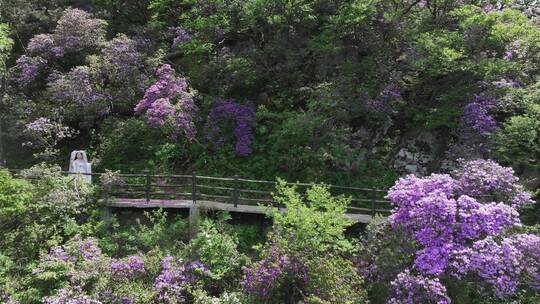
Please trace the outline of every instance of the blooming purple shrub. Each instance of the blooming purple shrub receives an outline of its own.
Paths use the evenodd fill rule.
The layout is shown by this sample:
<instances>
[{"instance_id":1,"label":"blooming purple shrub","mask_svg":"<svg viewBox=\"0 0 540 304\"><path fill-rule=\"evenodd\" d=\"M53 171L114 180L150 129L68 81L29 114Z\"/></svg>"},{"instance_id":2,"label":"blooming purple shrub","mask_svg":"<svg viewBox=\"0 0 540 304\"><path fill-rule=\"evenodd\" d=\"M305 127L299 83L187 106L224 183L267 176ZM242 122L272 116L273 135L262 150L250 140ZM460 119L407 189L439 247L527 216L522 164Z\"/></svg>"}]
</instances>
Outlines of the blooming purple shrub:
<instances>
[{"instance_id":1,"label":"blooming purple shrub","mask_svg":"<svg viewBox=\"0 0 540 304\"><path fill-rule=\"evenodd\" d=\"M66 9L59 20L52 34L39 34L30 39L27 49L32 56L40 56L46 58L57 58L62 57L67 53L77 53L86 50L95 49L103 44L105 40L105 32L106 21L94 18L88 13L79 9Z\"/></svg>"},{"instance_id":2,"label":"blooming purple shrub","mask_svg":"<svg viewBox=\"0 0 540 304\"><path fill-rule=\"evenodd\" d=\"M430 303L447 304L451 303L450 299L447 294L447 291L444 285L440 282L438 278L430 278L411 274L409 270L405 270L405 271L397 275L397 278L391 282L392 288L392 294L386 303L391 304L403 304L426 303Z\"/></svg>"},{"instance_id":3,"label":"blooming purple shrub","mask_svg":"<svg viewBox=\"0 0 540 304\"><path fill-rule=\"evenodd\" d=\"M105 32L106 21L100 19L92 18L91 14L79 9L66 9L59 20L53 34L54 44L58 47L62 47L65 52L79 52L86 49L96 48L102 44L105 40Z\"/></svg>"},{"instance_id":4,"label":"blooming purple shrub","mask_svg":"<svg viewBox=\"0 0 540 304\"><path fill-rule=\"evenodd\" d=\"M490 160L475 160L463 164L463 168L453 173L453 176L437 174L422 178L411 175L401 179L390 189L387 196L396 207L388 219L391 229L403 231L414 240L417 248L414 254L412 269L401 273L393 284L393 294L388 303L409 303L423 302L415 295L424 288L424 296L432 294L447 300L444 289L439 281L431 284L429 280L451 277L465 280L471 276L478 278L472 282L480 286L484 292L490 292L500 299L514 294L520 284L533 288L538 288L538 275L532 275L528 269L537 269L540 262L537 250L531 248L540 242L540 238L532 235L524 235L504 236L510 229L521 225L516 208L526 203L532 203L530 196L517 184L518 178L513 175L512 169L503 167ZM413 276L409 272L417 272ZM502 201L494 202L495 198Z\"/></svg>"},{"instance_id":5,"label":"blooming purple shrub","mask_svg":"<svg viewBox=\"0 0 540 304\"><path fill-rule=\"evenodd\" d=\"M104 59L111 65L106 65L106 68L112 68L119 78L127 78L133 76L138 69L143 66L143 59L142 55L137 48L137 42L131 39L125 35L121 34L110 41L106 42L102 51Z\"/></svg>"},{"instance_id":6,"label":"blooming purple shrub","mask_svg":"<svg viewBox=\"0 0 540 304\"><path fill-rule=\"evenodd\" d=\"M487 136L491 134L496 130L497 126L495 119L489 114L489 110L495 106L495 100L491 97L486 96L482 95L476 95L473 101L472 101L465 106L462 119L464 124L469 128L473 130L478 134L482 136Z\"/></svg>"},{"instance_id":7,"label":"blooming purple shrub","mask_svg":"<svg viewBox=\"0 0 540 304\"><path fill-rule=\"evenodd\" d=\"M46 60L40 57L32 57L23 55L17 59L16 63L17 75L14 80L21 86L26 86L30 84L35 81L45 67L47 62Z\"/></svg>"},{"instance_id":8,"label":"blooming purple shrub","mask_svg":"<svg viewBox=\"0 0 540 304\"><path fill-rule=\"evenodd\" d=\"M110 269L114 279L120 280L127 279L131 279L137 275L144 273L145 269L144 268L144 261L138 256L131 256L125 259L119 260L113 259L110 264Z\"/></svg>"},{"instance_id":9,"label":"blooming purple shrub","mask_svg":"<svg viewBox=\"0 0 540 304\"><path fill-rule=\"evenodd\" d=\"M460 171L454 172L458 183L458 194L466 194L481 200L502 200L508 202L514 207L520 207L524 205L534 203L529 193L525 191L522 186L518 184L519 178L514 175L514 170L509 167L502 167L492 160L482 160L480 159L467 162Z\"/></svg>"},{"instance_id":10,"label":"blooming purple shrub","mask_svg":"<svg viewBox=\"0 0 540 304\"><path fill-rule=\"evenodd\" d=\"M56 147L61 140L74 136L76 133L73 129L58 122L52 121L49 118L41 117L33 121L28 123L25 125L24 134L29 137L30 141L23 143L24 146L30 146L36 148L43 148L43 151L34 155L38 157L50 158L58 153Z\"/></svg>"},{"instance_id":11,"label":"blooming purple shrub","mask_svg":"<svg viewBox=\"0 0 540 304\"><path fill-rule=\"evenodd\" d=\"M170 27L167 32L167 36L172 38L173 39L171 47L174 48L190 40L191 38L191 34L185 29L181 27Z\"/></svg>"},{"instance_id":12,"label":"blooming purple shrub","mask_svg":"<svg viewBox=\"0 0 540 304\"><path fill-rule=\"evenodd\" d=\"M89 296L85 295L82 291L80 287L78 288L64 288L60 289L56 295L44 298L43 301L44 304L100 304L104 303Z\"/></svg>"},{"instance_id":13,"label":"blooming purple shrub","mask_svg":"<svg viewBox=\"0 0 540 304\"><path fill-rule=\"evenodd\" d=\"M250 146L253 139L252 129L256 119L255 109L254 109L253 105L240 105L231 99L218 101L209 114L208 120L206 127L209 139L218 145L224 142L222 131L219 126L220 121L231 122L234 126L234 130L233 132L236 139L235 150L238 155L243 156L247 156L251 154L252 150Z\"/></svg>"},{"instance_id":14,"label":"blooming purple shrub","mask_svg":"<svg viewBox=\"0 0 540 304\"><path fill-rule=\"evenodd\" d=\"M63 246L52 247L47 255L45 255L40 261L45 263L54 262L66 263L68 262L73 263L87 261L94 261L99 259L103 256L101 250L97 244L97 240L93 238L82 239L80 236L76 236L65 245Z\"/></svg>"},{"instance_id":15,"label":"blooming purple shrub","mask_svg":"<svg viewBox=\"0 0 540 304\"><path fill-rule=\"evenodd\" d=\"M261 297L265 297L269 296L270 291L276 288L276 285L287 278L293 278L303 283L303 285L308 284L308 270L297 258L286 255L288 254L280 253L276 246L274 245L267 256L262 260L253 265L251 268L247 268L245 272L246 276L243 283L244 289L247 294L254 295Z\"/></svg>"},{"instance_id":16,"label":"blooming purple shrub","mask_svg":"<svg viewBox=\"0 0 540 304\"><path fill-rule=\"evenodd\" d=\"M42 56L48 58L59 58L64 56L66 50L63 46L59 46L55 45L54 35L50 34L39 34L30 39L27 48L28 52L33 56Z\"/></svg>"},{"instance_id":17,"label":"blooming purple shrub","mask_svg":"<svg viewBox=\"0 0 540 304\"><path fill-rule=\"evenodd\" d=\"M92 71L87 66L80 66L74 68L65 74L57 74L50 77L49 90L53 98L57 101L69 105L73 104L81 106L93 106L101 104L105 106L110 97L108 94L100 90L98 85L93 78Z\"/></svg>"},{"instance_id":18,"label":"blooming purple shrub","mask_svg":"<svg viewBox=\"0 0 540 304\"><path fill-rule=\"evenodd\" d=\"M156 71L157 81L148 88L147 88L143 97L138 103L135 108L135 112L144 115L151 126L156 127L168 125L172 126L176 133L182 132L188 139L193 139L196 133L195 124L195 116L198 111L198 107L195 104L191 95L188 91L187 83L185 78L176 76L174 71L170 65L164 64Z\"/></svg>"},{"instance_id":19,"label":"blooming purple shrub","mask_svg":"<svg viewBox=\"0 0 540 304\"><path fill-rule=\"evenodd\" d=\"M158 291L157 300L161 303L183 303L186 301L187 291L187 287L191 284L195 283L201 276L207 272L206 266L199 262L184 263L182 260L169 256L163 259L161 263L162 271L155 280L154 287Z\"/></svg>"}]
</instances>

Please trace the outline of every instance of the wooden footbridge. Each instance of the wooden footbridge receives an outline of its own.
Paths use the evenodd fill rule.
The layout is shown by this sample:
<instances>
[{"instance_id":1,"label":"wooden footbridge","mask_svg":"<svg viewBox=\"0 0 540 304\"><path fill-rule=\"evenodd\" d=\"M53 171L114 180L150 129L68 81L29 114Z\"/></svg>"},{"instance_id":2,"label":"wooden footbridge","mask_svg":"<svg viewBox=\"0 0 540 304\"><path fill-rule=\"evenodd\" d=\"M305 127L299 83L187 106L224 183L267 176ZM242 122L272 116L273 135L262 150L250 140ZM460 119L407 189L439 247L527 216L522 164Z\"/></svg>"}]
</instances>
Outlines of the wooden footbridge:
<instances>
[{"instance_id":1,"label":"wooden footbridge","mask_svg":"<svg viewBox=\"0 0 540 304\"><path fill-rule=\"evenodd\" d=\"M102 188L101 202L108 208L152 208L175 209L190 209L190 218L197 218L200 209L204 209L253 214L266 214L269 208L285 208L274 201L273 194L277 182L273 181L247 179L236 176L232 177L222 177L202 176L195 173L187 175L158 175L147 172L143 174L124 174L108 172L104 173L91 173L94 184L98 184ZM347 209L346 217L361 223L369 223L375 214L387 215L391 208L390 202L384 198L387 190L382 189L327 185L332 195L344 195L350 197L351 202ZM295 185L300 193L305 193L306 189L313 185L312 183L286 183L290 185ZM17 173L21 170L9 170ZM70 172L61 172L66 175Z\"/></svg>"}]
</instances>

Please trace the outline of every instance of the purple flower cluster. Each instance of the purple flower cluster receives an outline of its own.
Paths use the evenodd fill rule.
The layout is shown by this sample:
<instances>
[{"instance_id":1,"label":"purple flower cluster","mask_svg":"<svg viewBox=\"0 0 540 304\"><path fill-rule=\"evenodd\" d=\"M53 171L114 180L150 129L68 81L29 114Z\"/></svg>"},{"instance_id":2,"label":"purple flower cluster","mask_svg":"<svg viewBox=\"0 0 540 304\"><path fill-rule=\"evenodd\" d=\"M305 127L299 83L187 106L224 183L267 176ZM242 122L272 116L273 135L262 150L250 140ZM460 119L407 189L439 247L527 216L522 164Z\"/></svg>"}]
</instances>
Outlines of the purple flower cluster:
<instances>
[{"instance_id":1,"label":"purple flower cluster","mask_svg":"<svg viewBox=\"0 0 540 304\"><path fill-rule=\"evenodd\" d=\"M66 52L79 52L86 49L96 48L102 44L105 39L105 32L106 23L104 20L92 18L91 14L79 9L66 9L59 20L53 34L54 44L59 47L63 47Z\"/></svg>"},{"instance_id":2,"label":"purple flower cluster","mask_svg":"<svg viewBox=\"0 0 540 304\"><path fill-rule=\"evenodd\" d=\"M397 275L396 279L391 282L392 293L387 302L389 304L405 304L428 303L448 304L451 303L450 299L447 295L446 287L440 282L438 278L428 278L411 274L409 270L405 270L405 271Z\"/></svg>"},{"instance_id":3,"label":"purple flower cluster","mask_svg":"<svg viewBox=\"0 0 540 304\"><path fill-rule=\"evenodd\" d=\"M454 172L457 181L458 189L458 194L466 194L480 200L487 198L493 200L497 199L509 202L511 206L517 208L525 205L534 203L529 193L525 191L522 186L518 184L519 178L514 175L514 170L509 167L505 167L501 166L492 160L486 160L478 159L466 163L461 170Z\"/></svg>"},{"instance_id":4,"label":"purple flower cluster","mask_svg":"<svg viewBox=\"0 0 540 304\"><path fill-rule=\"evenodd\" d=\"M84 11L77 9L66 9L57 23L56 27L52 34L39 34L30 39L27 49L31 56L23 55L17 60L18 76L14 79L20 84L26 86L34 81L48 61L62 57L68 53L78 53L84 50L94 49L102 45L105 40L105 29L106 23L104 20L92 18L90 14Z\"/></svg>"},{"instance_id":5,"label":"purple flower cluster","mask_svg":"<svg viewBox=\"0 0 540 304\"><path fill-rule=\"evenodd\" d=\"M514 79L509 79L501 78L501 79L497 81L493 81L492 83L495 87L502 88L507 88L509 87L514 88L518 88L523 86L523 84L521 81Z\"/></svg>"},{"instance_id":6,"label":"purple flower cluster","mask_svg":"<svg viewBox=\"0 0 540 304\"><path fill-rule=\"evenodd\" d=\"M64 288L60 289L56 295L50 297L46 297L42 300L44 304L102 304L102 302L94 299L86 295L81 291L80 287L76 288Z\"/></svg>"},{"instance_id":7,"label":"purple flower cluster","mask_svg":"<svg viewBox=\"0 0 540 304\"><path fill-rule=\"evenodd\" d=\"M15 300L8 294L1 292L0 293L0 303L7 304L20 304L20 302L16 300Z\"/></svg>"},{"instance_id":8,"label":"purple flower cluster","mask_svg":"<svg viewBox=\"0 0 540 304\"><path fill-rule=\"evenodd\" d=\"M196 261L185 264L182 260L169 256L163 259L161 263L162 270L154 282L154 288L158 291L157 300L163 303L183 303L186 299L186 290L187 286L195 282L204 274L208 272L208 270L201 262Z\"/></svg>"},{"instance_id":9,"label":"purple flower cluster","mask_svg":"<svg viewBox=\"0 0 540 304\"><path fill-rule=\"evenodd\" d=\"M158 69L156 75L159 79L146 90L144 95L135 108L135 113L144 114L149 124L155 127L162 126L169 124L173 126L177 132L182 132L190 139L194 139L196 132L194 119L198 109L188 91L186 79L175 75L175 72L170 65L164 64Z\"/></svg>"},{"instance_id":10,"label":"purple flower cluster","mask_svg":"<svg viewBox=\"0 0 540 304\"><path fill-rule=\"evenodd\" d=\"M102 51L104 59L108 62L117 74L120 79L128 78L143 65L143 58L141 53L137 49L137 42L131 39L125 35L121 34L112 40L106 43Z\"/></svg>"},{"instance_id":11,"label":"purple flower cluster","mask_svg":"<svg viewBox=\"0 0 540 304\"><path fill-rule=\"evenodd\" d=\"M97 239L91 238L83 239L77 236L71 240L69 245L60 246L52 247L47 255L42 258L42 262L67 262L90 261L94 261L99 259L102 257L102 253L97 243Z\"/></svg>"},{"instance_id":12,"label":"purple flower cluster","mask_svg":"<svg viewBox=\"0 0 540 304\"><path fill-rule=\"evenodd\" d=\"M30 54L34 56L43 56L49 58L49 57L58 58L64 56L65 52L64 47L55 45L54 36L50 34L39 34L30 39L28 44L27 49Z\"/></svg>"},{"instance_id":13,"label":"purple flower cluster","mask_svg":"<svg viewBox=\"0 0 540 304\"><path fill-rule=\"evenodd\" d=\"M75 53L83 50L96 48L102 44L105 39L105 29L106 23L104 20L92 18L91 14L79 9L66 9L57 23L56 27L52 34L39 34L30 39L28 46L28 52L33 56L41 56L47 58L57 58L62 57L67 53Z\"/></svg>"},{"instance_id":14,"label":"purple flower cluster","mask_svg":"<svg viewBox=\"0 0 540 304\"><path fill-rule=\"evenodd\" d=\"M525 273L524 268L537 269L540 262L537 249L527 256L533 257L526 260L522 253L539 242L539 237L519 235L512 237L518 239L527 239L521 243L532 244L520 249L518 243L511 238L505 238L499 242L494 239L513 227L520 226L519 214L514 207L523 204L523 199L528 202L532 202L522 189L516 184L518 180L511 169L502 167L492 161L476 160L464 164L462 170L454 172L455 176L436 174L423 178L410 175L399 180L390 190L387 196L396 207L389 219L390 227L404 231L414 239L418 247L414 260L414 269L419 275L411 277L407 271L400 280L410 280L409 285L401 283L398 289L389 303L398 303L398 298L407 303L415 303L414 296L418 287L412 283L419 279L436 278L448 275L461 278L468 274L476 274L482 283L493 288L495 295L502 298L514 293ZM483 203L475 198L494 193L507 193L505 203ZM528 279L527 284L534 286L534 279ZM517 204L515 197L519 192ZM527 274L528 278L536 276Z\"/></svg>"},{"instance_id":15,"label":"purple flower cluster","mask_svg":"<svg viewBox=\"0 0 540 304\"><path fill-rule=\"evenodd\" d=\"M255 109L253 105L241 105L231 99L218 101L209 114L208 120L206 127L208 134L208 138L216 144L222 144L224 140L219 124L221 122L232 122L234 125L234 130L233 132L236 139L235 150L238 155L243 156L247 156L252 153L251 144L253 137L252 129L256 119Z\"/></svg>"},{"instance_id":16,"label":"purple flower cluster","mask_svg":"<svg viewBox=\"0 0 540 304\"><path fill-rule=\"evenodd\" d=\"M35 81L42 71L46 65L47 61L40 57L32 57L23 55L17 59L16 63L17 75L14 80L20 85L25 86L30 84Z\"/></svg>"},{"instance_id":17,"label":"purple flower cluster","mask_svg":"<svg viewBox=\"0 0 540 304\"><path fill-rule=\"evenodd\" d=\"M476 95L473 101L472 101L465 106L462 119L465 126L473 130L478 134L482 136L487 136L491 134L496 130L497 126L495 119L489 114L489 110L493 108L496 104L495 100L491 97L486 96L482 95Z\"/></svg>"},{"instance_id":18,"label":"purple flower cluster","mask_svg":"<svg viewBox=\"0 0 540 304\"><path fill-rule=\"evenodd\" d=\"M167 36L173 38L172 46L170 47L174 48L190 40L191 36L190 32L185 29L181 27L170 27L167 32Z\"/></svg>"},{"instance_id":19,"label":"purple flower cluster","mask_svg":"<svg viewBox=\"0 0 540 304\"><path fill-rule=\"evenodd\" d=\"M85 66L80 66L74 68L64 75L57 74L50 77L49 90L53 98L65 104L69 105L73 104L83 106L99 106L103 107L102 111L106 111L106 106L111 98L109 94L101 90L95 80L90 69Z\"/></svg>"},{"instance_id":20,"label":"purple flower cluster","mask_svg":"<svg viewBox=\"0 0 540 304\"><path fill-rule=\"evenodd\" d=\"M26 143L23 145L32 146L46 146L44 147L54 146L61 140L70 137L74 135L74 131L70 128L61 124L62 123L51 121L49 118L41 117L25 125L24 133L33 139L31 141Z\"/></svg>"},{"instance_id":21,"label":"purple flower cluster","mask_svg":"<svg viewBox=\"0 0 540 304\"><path fill-rule=\"evenodd\" d=\"M479 281L489 286L493 286L496 296L500 298L511 295L516 291L519 281L519 274L521 273L523 265L521 264L522 256L518 249L512 243L510 239L503 239L501 243L495 241L491 237L475 241L471 247L455 251L452 266L456 270L450 274L459 278L469 274L476 274L480 279Z\"/></svg>"},{"instance_id":22,"label":"purple flower cluster","mask_svg":"<svg viewBox=\"0 0 540 304\"><path fill-rule=\"evenodd\" d=\"M126 279L131 279L140 274L144 273L145 270L144 265L144 261L138 256L131 256L127 258L122 260L112 260L110 264L110 268L113 278L121 280Z\"/></svg>"},{"instance_id":23,"label":"purple flower cluster","mask_svg":"<svg viewBox=\"0 0 540 304\"><path fill-rule=\"evenodd\" d=\"M398 86L394 84L389 84L380 92L378 96L374 98L370 98L369 96L364 96L364 104L368 110L373 111L371 112L390 114L393 110L393 105L403 100L401 92Z\"/></svg>"},{"instance_id":24,"label":"purple flower cluster","mask_svg":"<svg viewBox=\"0 0 540 304\"><path fill-rule=\"evenodd\" d=\"M243 283L244 289L247 294L260 296L261 297L267 297L272 289L276 288L279 283L288 278L292 281L300 281L304 284L308 284L308 273L307 268L300 263L298 259L290 257L289 255L280 253L276 246L274 244L266 257L251 267L246 269L245 272L246 277Z\"/></svg>"}]
</instances>

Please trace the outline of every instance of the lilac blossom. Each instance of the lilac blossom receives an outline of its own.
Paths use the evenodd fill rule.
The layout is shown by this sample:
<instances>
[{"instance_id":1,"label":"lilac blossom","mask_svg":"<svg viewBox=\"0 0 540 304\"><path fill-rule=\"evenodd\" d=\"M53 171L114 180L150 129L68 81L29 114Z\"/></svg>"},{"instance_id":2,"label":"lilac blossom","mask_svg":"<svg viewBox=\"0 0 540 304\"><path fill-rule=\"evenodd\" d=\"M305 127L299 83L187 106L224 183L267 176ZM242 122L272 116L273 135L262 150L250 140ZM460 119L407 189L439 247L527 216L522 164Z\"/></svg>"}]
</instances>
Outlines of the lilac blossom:
<instances>
[{"instance_id":1,"label":"lilac blossom","mask_svg":"<svg viewBox=\"0 0 540 304\"><path fill-rule=\"evenodd\" d=\"M73 288L63 288L58 291L56 295L44 298L43 301L44 304L102 304L102 302L98 300L92 298L88 296L83 293L80 287Z\"/></svg>"},{"instance_id":2,"label":"lilac blossom","mask_svg":"<svg viewBox=\"0 0 540 304\"><path fill-rule=\"evenodd\" d=\"M14 80L19 84L23 86L29 85L36 80L42 71L45 67L47 62L46 60L40 57L32 57L24 55L18 58L16 62L17 75Z\"/></svg>"},{"instance_id":3,"label":"lilac blossom","mask_svg":"<svg viewBox=\"0 0 540 304\"><path fill-rule=\"evenodd\" d=\"M25 125L24 134L29 137L30 141L23 143L23 146L29 146L35 148L40 148L44 151L36 154L34 156L47 158L54 155L58 152L56 146L64 139L74 136L77 133L72 129L59 122L51 121L49 118L41 117L33 121L28 123Z\"/></svg>"},{"instance_id":4,"label":"lilac blossom","mask_svg":"<svg viewBox=\"0 0 540 304\"><path fill-rule=\"evenodd\" d=\"M95 48L101 45L105 40L105 32L106 23L104 20L92 18L91 14L79 9L66 9L58 22L53 34L54 40L56 46L62 46L66 51L73 52L79 52L83 50Z\"/></svg>"},{"instance_id":5,"label":"lilac blossom","mask_svg":"<svg viewBox=\"0 0 540 304\"><path fill-rule=\"evenodd\" d=\"M268 297L272 289L277 287L278 282L284 278L288 277L294 280L298 280L304 284L308 284L308 272L306 267L297 259L289 256L289 255L279 252L276 245L272 245L270 252L264 259L258 262L250 268L245 269L245 278L243 282L244 289L247 294L256 295L260 297Z\"/></svg>"},{"instance_id":6,"label":"lilac blossom","mask_svg":"<svg viewBox=\"0 0 540 304\"><path fill-rule=\"evenodd\" d=\"M391 295L387 302L389 304L405 304L428 303L448 304L451 303L450 299L447 294L447 291L445 287L438 278L430 278L411 274L409 270L406 269L405 271L397 275L396 279L391 282Z\"/></svg>"},{"instance_id":7,"label":"lilac blossom","mask_svg":"<svg viewBox=\"0 0 540 304\"><path fill-rule=\"evenodd\" d=\"M233 133L236 139L235 150L238 155L243 156L247 156L252 153L251 144L253 137L252 131L256 118L255 110L252 104L244 105L240 105L231 99L218 101L211 111L206 125L207 135L209 139L218 145L224 142L222 131L219 126L219 122L229 122L233 124L234 128Z\"/></svg>"},{"instance_id":8,"label":"lilac blossom","mask_svg":"<svg viewBox=\"0 0 540 304\"><path fill-rule=\"evenodd\" d=\"M119 78L126 78L132 76L134 72L144 65L142 55L137 49L136 42L125 35L121 34L112 40L106 43L102 51L104 59L110 64L118 75Z\"/></svg>"},{"instance_id":9,"label":"lilac blossom","mask_svg":"<svg viewBox=\"0 0 540 304\"><path fill-rule=\"evenodd\" d=\"M51 57L55 58L62 57L67 53L77 53L85 50L94 49L102 45L105 40L105 29L106 23L104 20L92 18L91 14L79 9L66 9L59 20L52 34L39 34L30 39L27 48L30 54L47 58Z\"/></svg>"},{"instance_id":10,"label":"lilac blossom","mask_svg":"<svg viewBox=\"0 0 540 304\"><path fill-rule=\"evenodd\" d=\"M172 38L173 40L171 48L175 48L180 45L183 44L191 39L191 35L189 31L181 27L170 27L167 32L167 36Z\"/></svg>"},{"instance_id":11,"label":"lilac blossom","mask_svg":"<svg viewBox=\"0 0 540 304\"><path fill-rule=\"evenodd\" d=\"M195 282L204 274L208 273L208 269L200 262L196 261L189 263L184 263L182 260L169 256L163 259L161 263L161 273L156 278L154 282L154 289L158 292L157 299L161 303L183 303L186 299L186 290L189 285Z\"/></svg>"},{"instance_id":12,"label":"lilac blossom","mask_svg":"<svg viewBox=\"0 0 540 304\"><path fill-rule=\"evenodd\" d=\"M180 132L186 135L189 139L193 139L196 133L195 124L195 116L198 111L198 107L195 104L191 95L188 91L187 83L185 78L176 76L174 71L170 65L164 64L157 70L156 75L158 78L156 82L146 89L144 96L138 103L135 108L135 112L144 115L151 126L155 127L167 125L172 125L176 133Z\"/></svg>"},{"instance_id":13,"label":"lilac blossom","mask_svg":"<svg viewBox=\"0 0 540 304\"><path fill-rule=\"evenodd\" d=\"M50 77L49 90L53 98L54 99L65 104L74 104L82 106L98 106L103 108L102 111L106 111L106 109L110 95L99 88L100 87L94 78L89 67L85 66L79 66L74 68L65 74L57 74Z\"/></svg>"},{"instance_id":14,"label":"lilac blossom","mask_svg":"<svg viewBox=\"0 0 540 304\"><path fill-rule=\"evenodd\" d=\"M482 136L487 136L491 134L496 130L497 126L495 119L489 114L489 110L493 108L496 104L493 98L481 95L476 95L473 101L472 101L465 106L462 119L464 124L469 128L473 130L478 134Z\"/></svg>"},{"instance_id":15,"label":"lilac blossom","mask_svg":"<svg viewBox=\"0 0 540 304\"><path fill-rule=\"evenodd\" d=\"M145 270L144 265L144 261L138 256L131 256L127 258L120 260L113 259L110 264L110 268L113 278L121 280L126 279L131 279L140 274L144 273Z\"/></svg>"},{"instance_id":16,"label":"lilac blossom","mask_svg":"<svg viewBox=\"0 0 540 304\"><path fill-rule=\"evenodd\" d=\"M529 195L517 184L518 180L512 169L503 167L490 160L475 160L463 164L463 169L453 172L453 176L436 174L422 178L411 175L401 179L389 190L387 198L396 206L388 220L391 228L402 231L414 239L417 249L414 255L413 268L400 275L393 283L394 291L387 303L414 303L426 301L436 301L416 297L430 295L432 286L437 291L432 294L445 303L447 297L439 282L431 284L435 280L448 276L461 279L472 276L478 277L476 281L484 292L492 292L497 298L505 298L514 294L521 283L537 289L539 285L540 250L536 249L540 238L530 235L517 235L509 237L502 237L510 230L521 225L516 208L526 203L533 203ZM495 197L502 201L494 202Z\"/></svg>"},{"instance_id":17,"label":"lilac blossom","mask_svg":"<svg viewBox=\"0 0 540 304\"><path fill-rule=\"evenodd\" d=\"M39 34L30 39L30 40L27 47L28 52L33 55L40 55L47 54L55 45L53 36L50 34Z\"/></svg>"},{"instance_id":18,"label":"lilac blossom","mask_svg":"<svg viewBox=\"0 0 540 304\"><path fill-rule=\"evenodd\" d=\"M459 194L466 194L479 199L501 199L509 202L512 207L519 207L534 203L529 193L525 191L522 186L518 184L519 178L514 175L514 170L509 167L505 167L501 166L492 160L479 160L470 161L463 165L462 169L454 172L457 181Z\"/></svg>"},{"instance_id":19,"label":"lilac blossom","mask_svg":"<svg viewBox=\"0 0 540 304\"><path fill-rule=\"evenodd\" d=\"M509 79L501 78L501 79L497 81L493 81L492 84L499 88L507 88L509 87L514 88L518 88L524 85L523 84L521 81L514 79Z\"/></svg>"}]
</instances>

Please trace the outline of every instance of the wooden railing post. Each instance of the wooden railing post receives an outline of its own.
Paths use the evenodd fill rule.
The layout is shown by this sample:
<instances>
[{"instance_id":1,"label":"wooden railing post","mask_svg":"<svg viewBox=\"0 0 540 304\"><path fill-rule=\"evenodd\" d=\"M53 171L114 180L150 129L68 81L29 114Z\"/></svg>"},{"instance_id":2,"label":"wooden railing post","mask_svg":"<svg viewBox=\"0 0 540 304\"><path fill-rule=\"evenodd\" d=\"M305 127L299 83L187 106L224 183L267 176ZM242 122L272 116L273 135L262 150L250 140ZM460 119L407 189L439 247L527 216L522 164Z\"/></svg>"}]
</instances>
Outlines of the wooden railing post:
<instances>
[{"instance_id":1,"label":"wooden railing post","mask_svg":"<svg viewBox=\"0 0 540 304\"><path fill-rule=\"evenodd\" d=\"M196 178L196 173L194 172L192 172L192 198L193 204L196 204L197 196Z\"/></svg>"},{"instance_id":2,"label":"wooden railing post","mask_svg":"<svg viewBox=\"0 0 540 304\"><path fill-rule=\"evenodd\" d=\"M375 216L375 211L376 211L375 207L376 197L376 189L374 188L372 189L371 206L371 215L372 217Z\"/></svg>"},{"instance_id":3,"label":"wooden railing post","mask_svg":"<svg viewBox=\"0 0 540 304\"><path fill-rule=\"evenodd\" d=\"M238 204L239 194L239 184L238 175L235 175L234 178L234 184L233 195L233 199L234 207L236 208Z\"/></svg>"},{"instance_id":4,"label":"wooden railing post","mask_svg":"<svg viewBox=\"0 0 540 304\"><path fill-rule=\"evenodd\" d=\"M192 197L193 203L189 210L189 233L190 239L194 238L198 231L199 223L199 209L196 203L197 199L196 191L197 193L196 181L197 177L194 171L192 174Z\"/></svg>"},{"instance_id":5,"label":"wooden railing post","mask_svg":"<svg viewBox=\"0 0 540 304\"><path fill-rule=\"evenodd\" d=\"M149 203L150 201L151 183L151 179L150 174L148 169L146 172L146 202Z\"/></svg>"}]
</instances>

